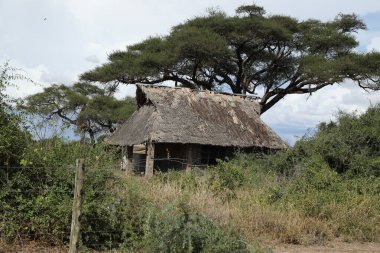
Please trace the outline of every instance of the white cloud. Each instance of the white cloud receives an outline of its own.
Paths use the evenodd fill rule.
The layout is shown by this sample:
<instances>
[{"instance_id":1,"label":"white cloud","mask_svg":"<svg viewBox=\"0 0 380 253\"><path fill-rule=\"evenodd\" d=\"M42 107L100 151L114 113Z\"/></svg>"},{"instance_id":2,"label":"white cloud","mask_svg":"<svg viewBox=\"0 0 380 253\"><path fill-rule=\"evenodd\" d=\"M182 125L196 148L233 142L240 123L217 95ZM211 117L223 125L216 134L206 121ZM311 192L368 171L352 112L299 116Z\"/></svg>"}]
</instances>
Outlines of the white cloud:
<instances>
[{"instance_id":1,"label":"white cloud","mask_svg":"<svg viewBox=\"0 0 380 253\"><path fill-rule=\"evenodd\" d=\"M134 97L136 93L136 86L134 85L121 85L118 90L115 94L115 97L118 99L123 99L128 96L130 97Z\"/></svg>"},{"instance_id":2,"label":"white cloud","mask_svg":"<svg viewBox=\"0 0 380 253\"><path fill-rule=\"evenodd\" d=\"M34 68L28 68L24 67L20 68L20 65L13 62L8 63L13 67L18 69L23 69L17 72L22 75L26 78L16 83L14 82L12 86L8 87L5 92L13 98L18 98L22 97L42 91L48 84L44 83L45 82L40 82L42 75L47 71L48 71L46 67L42 65L39 65ZM38 80L33 82L32 82L27 79L34 80Z\"/></svg>"},{"instance_id":3,"label":"white cloud","mask_svg":"<svg viewBox=\"0 0 380 253\"><path fill-rule=\"evenodd\" d=\"M86 57L86 61L90 62L91 63L97 64L101 62L100 61L99 58L95 55L91 55Z\"/></svg>"},{"instance_id":4,"label":"white cloud","mask_svg":"<svg viewBox=\"0 0 380 253\"><path fill-rule=\"evenodd\" d=\"M76 75L75 75L69 71L63 71L58 73L56 72L51 72L47 70L45 71L41 71L41 77L40 75L39 79L33 79L35 80L39 81L38 82L50 84L69 84L73 83L77 79Z\"/></svg>"},{"instance_id":5,"label":"white cloud","mask_svg":"<svg viewBox=\"0 0 380 253\"><path fill-rule=\"evenodd\" d=\"M364 0L360 1L354 0L331 0L327 1L313 0L304 1L300 0L289 0L285 1L271 0L256 0L255 2L260 5L264 6L269 13L276 14L282 14L291 15L299 18L300 19L316 18L324 20L330 20L334 18L338 13L355 13L359 15L364 15L371 12L375 12L380 11L380 3L376 0Z\"/></svg>"},{"instance_id":6,"label":"white cloud","mask_svg":"<svg viewBox=\"0 0 380 253\"><path fill-rule=\"evenodd\" d=\"M380 51L380 37L374 37L376 38L372 38L368 46L367 47L367 51L373 51L371 50Z\"/></svg>"},{"instance_id":7,"label":"white cloud","mask_svg":"<svg viewBox=\"0 0 380 253\"><path fill-rule=\"evenodd\" d=\"M334 120L339 110L350 112L358 111L360 113L365 111L369 106L380 102L380 92L367 92L360 88L352 82L347 82L341 85L336 85L327 87L311 95L289 95L267 112L263 114L262 119L284 138L288 139L292 144L296 140L295 135L301 136L309 129L313 128L319 123ZM288 130L293 129L294 131Z\"/></svg>"}]
</instances>

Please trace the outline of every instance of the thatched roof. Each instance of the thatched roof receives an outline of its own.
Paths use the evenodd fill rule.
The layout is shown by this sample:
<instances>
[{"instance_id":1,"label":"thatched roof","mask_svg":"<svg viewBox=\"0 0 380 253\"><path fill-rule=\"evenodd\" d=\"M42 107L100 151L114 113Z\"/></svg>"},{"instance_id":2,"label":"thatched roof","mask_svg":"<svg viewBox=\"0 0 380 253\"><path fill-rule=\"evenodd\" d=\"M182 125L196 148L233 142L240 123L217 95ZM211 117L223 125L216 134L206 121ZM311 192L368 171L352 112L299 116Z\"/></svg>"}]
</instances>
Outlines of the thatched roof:
<instances>
[{"instance_id":1,"label":"thatched roof","mask_svg":"<svg viewBox=\"0 0 380 253\"><path fill-rule=\"evenodd\" d=\"M260 119L259 110L259 104L251 98L240 96L221 94L208 91L196 91L186 88L174 88L137 85L136 98L139 108L114 134L107 138L107 143L122 146L139 144L147 142L168 143L199 144L221 146L248 147L262 147L276 149L286 148L286 144Z\"/></svg>"}]
</instances>

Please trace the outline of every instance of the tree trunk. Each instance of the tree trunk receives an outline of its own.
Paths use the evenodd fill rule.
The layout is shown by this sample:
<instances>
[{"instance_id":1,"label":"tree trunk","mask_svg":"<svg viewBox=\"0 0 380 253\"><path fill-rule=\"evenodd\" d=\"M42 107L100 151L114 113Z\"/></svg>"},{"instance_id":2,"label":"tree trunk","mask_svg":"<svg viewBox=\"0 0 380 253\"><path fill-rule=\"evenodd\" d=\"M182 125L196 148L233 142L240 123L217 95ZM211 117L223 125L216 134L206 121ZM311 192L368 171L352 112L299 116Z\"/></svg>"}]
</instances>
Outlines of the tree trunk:
<instances>
[{"instance_id":1,"label":"tree trunk","mask_svg":"<svg viewBox=\"0 0 380 253\"><path fill-rule=\"evenodd\" d=\"M279 94L278 94L274 97L268 102L268 101L265 103L259 103L260 105L260 115L261 115L276 104L278 102L285 97L286 94L285 93L281 93Z\"/></svg>"},{"instance_id":2,"label":"tree trunk","mask_svg":"<svg viewBox=\"0 0 380 253\"><path fill-rule=\"evenodd\" d=\"M95 134L93 130L91 129L90 128L87 132L89 133L90 137L91 145L95 145Z\"/></svg>"}]
</instances>

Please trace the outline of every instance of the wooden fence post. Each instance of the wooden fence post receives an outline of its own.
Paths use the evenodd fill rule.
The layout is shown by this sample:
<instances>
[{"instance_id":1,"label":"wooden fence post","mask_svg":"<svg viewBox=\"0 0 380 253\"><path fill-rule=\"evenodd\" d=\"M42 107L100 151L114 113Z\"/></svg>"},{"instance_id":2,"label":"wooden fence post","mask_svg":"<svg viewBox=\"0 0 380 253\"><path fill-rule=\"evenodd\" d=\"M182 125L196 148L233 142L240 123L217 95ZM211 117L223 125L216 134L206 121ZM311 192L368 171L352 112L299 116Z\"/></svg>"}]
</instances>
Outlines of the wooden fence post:
<instances>
[{"instance_id":1,"label":"wooden fence post","mask_svg":"<svg viewBox=\"0 0 380 253\"><path fill-rule=\"evenodd\" d=\"M77 159L76 161L75 184L74 195L72 215L72 219L70 237L69 253L77 253L77 249L79 245L80 237L80 225L82 209L82 202L83 190L82 192L83 185L85 168L84 159Z\"/></svg>"}]
</instances>

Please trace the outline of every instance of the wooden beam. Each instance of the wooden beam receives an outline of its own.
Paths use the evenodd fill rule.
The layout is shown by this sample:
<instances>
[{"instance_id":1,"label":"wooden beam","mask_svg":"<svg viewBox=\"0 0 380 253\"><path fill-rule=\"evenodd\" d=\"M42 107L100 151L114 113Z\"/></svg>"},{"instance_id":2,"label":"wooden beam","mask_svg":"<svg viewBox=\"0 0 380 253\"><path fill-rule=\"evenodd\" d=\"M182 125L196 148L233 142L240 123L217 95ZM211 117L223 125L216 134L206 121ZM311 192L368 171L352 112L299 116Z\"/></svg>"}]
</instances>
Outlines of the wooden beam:
<instances>
[{"instance_id":1,"label":"wooden beam","mask_svg":"<svg viewBox=\"0 0 380 253\"><path fill-rule=\"evenodd\" d=\"M127 146L126 149L126 173L128 174L132 174L133 164L133 146Z\"/></svg>"},{"instance_id":2,"label":"wooden beam","mask_svg":"<svg viewBox=\"0 0 380 253\"><path fill-rule=\"evenodd\" d=\"M186 146L186 171L187 173L191 172L193 164L193 144L189 144L187 145Z\"/></svg>"},{"instance_id":3,"label":"wooden beam","mask_svg":"<svg viewBox=\"0 0 380 253\"><path fill-rule=\"evenodd\" d=\"M126 174L132 174L133 164L133 146L127 146L122 148L122 158L121 169L122 171L126 171Z\"/></svg>"},{"instance_id":4,"label":"wooden beam","mask_svg":"<svg viewBox=\"0 0 380 253\"><path fill-rule=\"evenodd\" d=\"M146 162L145 173L145 177L147 177L148 178L153 176L154 160L155 147L154 143L150 142L146 144Z\"/></svg>"}]
</instances>

